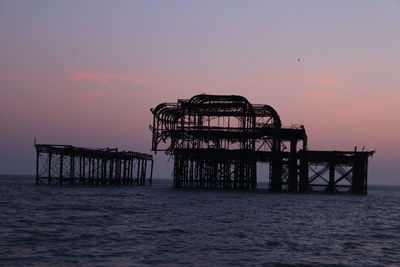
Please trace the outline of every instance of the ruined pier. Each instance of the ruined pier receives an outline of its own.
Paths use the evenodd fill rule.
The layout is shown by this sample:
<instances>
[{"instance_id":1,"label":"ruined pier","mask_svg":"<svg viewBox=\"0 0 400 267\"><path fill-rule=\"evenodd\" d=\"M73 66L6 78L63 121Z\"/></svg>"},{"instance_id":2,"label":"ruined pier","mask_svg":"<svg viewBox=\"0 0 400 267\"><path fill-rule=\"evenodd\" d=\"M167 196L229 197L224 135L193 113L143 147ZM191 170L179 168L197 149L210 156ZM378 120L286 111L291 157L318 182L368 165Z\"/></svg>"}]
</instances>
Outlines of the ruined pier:
<instances>
[{"instance_id":1,"label":"ruined pier","mask_svg":"<svg viewBox=\"0 0 400 267\"><path fill-rule=\"evenodd\" d=\"M304 125L293 125L289 127L283 127L279 115L270 105L251 104L245 97L234 95L212 95L202 94L194 96L190 99L181 99L174 103L163 103L151 110L153 117L153 122L150 126L152 133L152 151L162 151L174 157L173 179L175 188L239 189L244 190L252 190L257 188L257 172L266 175L269 181L268 187L271 191L310 192L318 191L332 193L346 192L367 195L367 176L368 158L373 155L374 151L320 151L308 150L306 131ZM266 163L266 167L259 169L260 163Z\"/></svg>"},{"instance_id":2,"label":"ruined pier","mask_svg":"<svg viewBox=\"0 0 400 267\"><path fill-rule=\"evenodd\" d=\"M109 185L151 185L152 181L153 167L153 159L151 155L147 154L130 151L120 151L116 148L93 149L78 147L67 145L35 144L36 152L36 185L44 184L51 185L88 185L92 186Z\"/></svg>"}]
</instances>

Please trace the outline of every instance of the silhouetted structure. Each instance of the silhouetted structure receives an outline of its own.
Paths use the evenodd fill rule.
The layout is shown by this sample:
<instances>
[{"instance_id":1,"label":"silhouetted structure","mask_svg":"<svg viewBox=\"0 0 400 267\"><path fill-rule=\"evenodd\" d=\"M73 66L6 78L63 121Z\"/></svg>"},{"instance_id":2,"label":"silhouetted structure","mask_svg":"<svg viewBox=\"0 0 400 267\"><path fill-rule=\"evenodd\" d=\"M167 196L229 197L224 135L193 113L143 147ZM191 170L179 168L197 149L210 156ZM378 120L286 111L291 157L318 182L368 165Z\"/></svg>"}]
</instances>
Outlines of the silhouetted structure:
<instances>
[{"instance_id":1,"label":"silhouetted structure","mask_svg":"<svg viewBox=\"0 0 400 267\"><path fill-rule=\"evenodd\" d=\"M93 186L104 185L151 185L152 181L153 165L153 160L151 155L131 151L127 152L123 151L119 151L115 148L111 149L107 148L103 149L92 149L70 146L72 145L62 145L34 144L37 152L36 171L36 184L77 185L89 185ZM150 163L150 169L148 169L148 163Z\"/></svg>"},{"instance_id":2,"label":"silhouetted structure","mask_svg":"<svg viewBox=\"0 0 400 267\"><path fill-rule=\"evenodd\" d=\"M367 169L368 157L372 155L374 151L365 152L347 151L307 151L307 135L303 125L294 125L290 127L283 127L278 113L270 106L250 103L245 97L233 95L213 95L201 94L188 99L181 99L174 103L163 103L150 110L153 114L153 123L150 127L152 131L152 151L163 151L174 157L174 168L173 172L174 186L180 188L243 189L255 189L257 185L257 163L267 162L270 168L265 168L265 173L269 172L269 189L273 191L280 191L305 192L314 191L337 192L348 191L361 194L367 194ZM297 149L300 143L301 149Z\"/></svg>"}]
</instances>

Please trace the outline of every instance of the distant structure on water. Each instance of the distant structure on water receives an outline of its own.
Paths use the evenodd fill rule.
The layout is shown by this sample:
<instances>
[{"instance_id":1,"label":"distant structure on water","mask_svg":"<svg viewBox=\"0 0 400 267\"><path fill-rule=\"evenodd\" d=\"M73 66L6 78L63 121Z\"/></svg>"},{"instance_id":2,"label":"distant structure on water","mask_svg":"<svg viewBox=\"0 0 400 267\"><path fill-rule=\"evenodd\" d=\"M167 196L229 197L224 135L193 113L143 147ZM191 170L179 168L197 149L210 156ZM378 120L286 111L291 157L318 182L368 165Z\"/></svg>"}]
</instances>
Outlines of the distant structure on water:
<instances>
[{"instance_id":1,"label":"distant structure on water","mask_svg":"<svg viewBox=\"0 0 400 267\"><path fill-rule=\"evenodd\" d=\"M346 192L367 195L367 174L368 158L373 155L374 151L315 151L307 149L307 135L303 125L293 125L289 127L283 127L279 115L271 106L258 104L251 104L245 97L236 95L214 95L202 94L194 96L190 99L180 99L175 103L163 103L151 110L153 117L153 122L150 126L152 133L152 151L162 151L174 157L173 179L175 188L230 189L257 189L257 165L268 164L261 172L269 177L269 190L274 191L307 192L318 191L332 193Z\"/></svg>"},{"instance_id":2,"label":"distant structure on water","mask_svg":"<svg viewBox=\"0 0 400 267\"><path fill-rule=\"evenodd\" d=\"M88 185L92 186L107 185L151 185L152 181L153 167L153 160L151 155L130 151L120 151L116 148L94 149L85 148L68 145L35 144L37 154L36 161L36 185L44 184L51 185Z\"/></svg>"}]
</instances>

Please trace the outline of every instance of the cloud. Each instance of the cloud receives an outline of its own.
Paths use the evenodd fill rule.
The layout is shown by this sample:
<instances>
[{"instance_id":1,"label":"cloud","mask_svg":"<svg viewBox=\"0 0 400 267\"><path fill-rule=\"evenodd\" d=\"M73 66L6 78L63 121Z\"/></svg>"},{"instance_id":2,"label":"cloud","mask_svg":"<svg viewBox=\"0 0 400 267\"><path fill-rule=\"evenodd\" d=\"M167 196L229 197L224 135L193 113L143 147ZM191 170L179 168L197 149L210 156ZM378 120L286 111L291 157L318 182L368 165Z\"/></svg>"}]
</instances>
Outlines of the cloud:
<instances>
[{"instance_id":1,"label":"cloud","mask_svg":"<svg viewBox=\"0 0 400 267\"><path fill-rule=\"evenodd\" d=\"M307 83L324 86L333 87L338 86L341 84L339 80L335 78L325 77L303 77L303 81Z\"/></svg>"},{"instance_id":2,"label":"cloud","mask_svg":"<svg viewBox=\"0 0 400 267\"><path fill-rule=\"evenodd\" d=\"M300 71L288 71L287 73L283 73L279 76L284 79L288 80L295 84L317 87L338 87L343 85L339 77L333 73L329 72L325 73L318 72Z\"/></svg>"},{"instance_id":3,"label":"cloud","mask_svg":"<svg viewBox=\"0 0 400 267\"><path fill-rule=\"evenodd\" d=\"M24 75L20 74L7 74L5 75L0 75L0 80L18 79L26 77Z\"/></svg>"},{"instance_id":4,"label":"cloud","mask_svg":"<svg viewBox=\"0 0 400 267\"><path fill-rule=\"evenodd\" d=\"M70 77L71 80L82 80L91 81L104 85L111 87L113 86L113 81L122 81L140 84L153 84L159 81L155 79L139 76L132 75L116 74L104 74L85 72L77 72L71 74Z\"/></svg>"},{"instance_id":5,"label":"cloud","mask_svg":"<svg viewBox=\"0 0 400 267\"><path fill-rule=\"evenodd\" d=\"M298 99L300 98L304 100L319 101L332 101L332 99L337 99L337 97L332 90L329 90L325 88L319 88L317 89L308 89L302 90L298 92L295 94L295 98Z\"/></svg>"},{"instance_id":6,"label":"cloud","mask_svg":"<svg viewBox=\"0 0 400 267\"><path fill-rule=\"evenodd\" d=\"M141 76L137 75L115 74L106 74L86 72L76 72L69 75L68 79L72 81L88 81L96 83L98 85L102 85L100 88L99 86L87 88L75 94L78 98L86 100L90 100L107 96L119 90L121 85L120 83L118 86L118 82L127 82L135 85L148 86L152 86L162 82L158 79Z\"/></svg>"}]
</instances>

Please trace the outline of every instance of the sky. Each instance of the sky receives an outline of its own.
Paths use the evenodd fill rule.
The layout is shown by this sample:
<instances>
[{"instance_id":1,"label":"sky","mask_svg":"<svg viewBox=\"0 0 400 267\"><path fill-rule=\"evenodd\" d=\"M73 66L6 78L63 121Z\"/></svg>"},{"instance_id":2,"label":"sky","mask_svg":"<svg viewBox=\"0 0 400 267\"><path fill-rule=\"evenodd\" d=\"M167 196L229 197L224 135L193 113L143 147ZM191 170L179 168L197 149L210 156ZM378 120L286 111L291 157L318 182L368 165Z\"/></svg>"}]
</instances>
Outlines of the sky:
<instances>
[{"instance_id":1,"label":"sky","mask_svg":"<svg viewBox=\"0 0 400 267\"><path fill-rule=\"evenodd\" d=\"M379 0L291 1L188 1L148 1L40 1L0 0L0 174L33 174L35 166L34 137L40 143L70 144L87 147L112 147L149 153L151 148L151 133L148 127L152 120L150 109L163 102L172 102L201 93L243 95L253 103L272 105L277 110L284 125L304 124L307 131L309 150L354 150L354 146L377 151L369 163L369 184L399 184L400 138L400 1ZM171 177L171 159L157 153L154 177Z\"/></svg>"}]
</instances>

